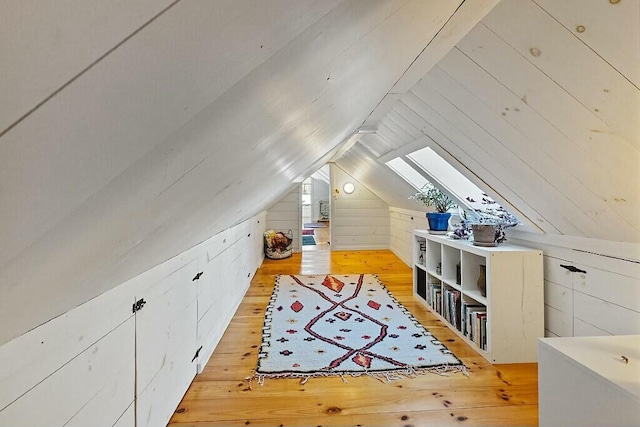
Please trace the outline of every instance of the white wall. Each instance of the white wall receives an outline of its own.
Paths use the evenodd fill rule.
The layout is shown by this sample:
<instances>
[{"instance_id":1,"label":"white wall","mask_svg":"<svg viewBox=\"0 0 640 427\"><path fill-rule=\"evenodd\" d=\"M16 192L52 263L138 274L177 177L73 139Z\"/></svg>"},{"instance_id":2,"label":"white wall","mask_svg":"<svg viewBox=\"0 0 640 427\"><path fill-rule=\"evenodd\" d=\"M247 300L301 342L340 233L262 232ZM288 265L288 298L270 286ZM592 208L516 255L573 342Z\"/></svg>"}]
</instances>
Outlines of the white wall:
<instances>
[{"instance_id":1,"label":"white wall","mask_svg":"<svg viewBox=\"0 0 640 427\"><path fill-rule=\"evenodd\" d=\"M294 252L301 252L301 229L302 225L301 220L302 216L301 205L301 185L295 185L292 189L279 200L268 208L266 219L266 229L274 229L272 230L287 232L291 230L293 234L293 245Z\"/></svg>"},{"instance_id":2,"label":"white wall","mask_svg":"<svg viewBox=\"0 0 640 427\"><path fill-rule=\"evenodd\" d=\"M333 192L331 204L331 245L334 250L384 249L389 247L389 205L359 182L345 172L338 165L331 165L331 181L333 188ZM342 190L345 182L352 182L355 186L355 191L351 194L347 194Z\"/></svg>"},{"instance_id":3,"label":"white wall","mask_svg":"<svg viewBox=\"0 0 640 427\"><path fill-rule=\"evenodd\" d=\"M262 262L262 237L266 216L265 212L224 231L197 246L118 286L5 344L0 347L0 427L106 426L165 426L196 373L206 364L244 295L256 270ZM142 298L145 302L143 308L134 314L132 308L134 303ZM198 272L203 273L198 280L193 280ZM200 347L199 357L193 357Z\"/></svg>"},{"instance_id":4,"label":"white wall","mask_svg":"<svg viewBox=\"0 0 640 427\"><path fill-rule=\"evenodd\" d=\"M412 266L412 248L413 243L412 234L413 230L418 229L428 229L428 222L426 218L425 212L409 210L395 207L389 207L390 223L390 242L389 249L403 261L408 265Z\"/></svg>"},{"instance_id":5,"label":"white wall","mask_svg":"<svg viewBox=\"0 0 640 427\"><path fill-rule=\"evenodd\" d=\"M320 207L319 202L322 200L330 201L330 186L326 181L319 179L312 178L312 219L313 221L317 221L320 217Z\"/></svg>"}]
</instances>

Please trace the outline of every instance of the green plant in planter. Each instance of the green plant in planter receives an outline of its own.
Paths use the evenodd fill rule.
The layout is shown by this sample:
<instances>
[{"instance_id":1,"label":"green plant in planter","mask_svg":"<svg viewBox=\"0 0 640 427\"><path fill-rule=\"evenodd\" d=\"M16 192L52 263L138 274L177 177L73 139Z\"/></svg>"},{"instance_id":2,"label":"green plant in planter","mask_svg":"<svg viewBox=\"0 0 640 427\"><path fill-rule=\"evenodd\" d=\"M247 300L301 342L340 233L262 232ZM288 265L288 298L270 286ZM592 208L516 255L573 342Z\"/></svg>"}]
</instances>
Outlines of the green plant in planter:
<instances>
[{"instance_id":1,"label":"green plant in planter","mask_svg":"<svg viewBox=\"0 0 640 427\"><path fill-rule=\"evenodd\" d=\"M491 246L506 240L504 229L518 225L519 221L515 216L491 199L485 194L482 201L485 208L481 210L477 209L470 211L465 211L461 210L460 216L462 220L456 225L451 237L461 239L466 239L473 235L474 239L474 244L478 245Z\"/></svg>"},{"instance_id":2,"label":"green plant in planter","mask_svg":"<svg viewBox=\"0 0 640 427\"><path fill-rule=\"evenodd\" d=\"M457 206L454 201L438 188L429 183L422 187L422 189L408 198L421 202L426 206L433 206L437 213L445 213L450 209Z\"/></svg>"},{"instance_id":3,"label":"green plant in planter","mask_svg":"<svg viewBox=\"0 0 640 427\"><path fill-rule=\"evenodd\" d=\"M429 222L430 231L439 234L444 234L448 230L449 222L451 215L448 211L452 208L457 206L454 201L438 188L429 183L422 188L421 190L409 197L422 203L426 206L433 206L436 212L428 212L426 215Z\"/></svg>"}]
</instances>

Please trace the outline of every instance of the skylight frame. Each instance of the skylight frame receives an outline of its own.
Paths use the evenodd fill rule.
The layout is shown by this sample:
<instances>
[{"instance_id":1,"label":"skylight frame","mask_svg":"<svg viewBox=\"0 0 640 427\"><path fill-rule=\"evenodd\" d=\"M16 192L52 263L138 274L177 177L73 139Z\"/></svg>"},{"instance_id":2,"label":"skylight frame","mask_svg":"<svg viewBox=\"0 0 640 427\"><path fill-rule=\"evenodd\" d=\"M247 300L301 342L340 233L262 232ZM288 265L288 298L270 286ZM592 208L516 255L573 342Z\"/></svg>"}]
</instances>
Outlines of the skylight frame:
<instances>
[{"instance_id":1,"label":"skylight frame","mask_svg":"<svg viewBox=\"0 0 640 427\"><path fill-rule=\"evenodd\" d=\"M473 211L477 209L483 210L483 206L480 202L484 197L488 197L486 193L460 172L452 165L429 146L424 146L405 155L409 164L422 174L426 176L431 182L455 200L460 207Z\"/></svg>"},{"instance_id":2,"label":"skylight frame","mask_svg":"<svg viewBox=\"0 0 640 427\"><path fill-rule=\"evenodd\" d=\"M407 162L405 158L399 156L390 160L385 163L389 168L417 190L421 190L425 185L430 183L431 181L417 170L417 169Z\"/></svg>"},{"instance_id":3,"label":"skylight frame","mask_svg":"<svg viewBox=\"0 0 640 427\"><path fill-rule=\"evenodd\" d=\"M425 146L415 147L402 153L397 152L396 156L386 160L385 165L408 183L418 190L422 189L421 183L430 183L440 189L452 199L453 199L460 208L466 211L474 217L474 212L485 212L491 215L500 205L483 190L463 174L428 144ZM416 178L418 176L423 179Z\"/></svg>"}]
</instances>

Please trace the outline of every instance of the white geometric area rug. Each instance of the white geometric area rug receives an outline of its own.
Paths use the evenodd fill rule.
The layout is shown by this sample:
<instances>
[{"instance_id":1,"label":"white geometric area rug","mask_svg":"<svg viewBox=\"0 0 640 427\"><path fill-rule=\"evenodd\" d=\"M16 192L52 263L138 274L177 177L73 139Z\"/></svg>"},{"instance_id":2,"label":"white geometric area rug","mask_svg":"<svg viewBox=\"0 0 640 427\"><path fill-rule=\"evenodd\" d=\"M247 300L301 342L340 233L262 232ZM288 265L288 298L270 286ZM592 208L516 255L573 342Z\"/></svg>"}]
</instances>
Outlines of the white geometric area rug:
<instances>
[{"instance_id":1,"label":"white geometric area rug","mask_svg":"<svg viewBox=\"0 0 640 427\"><path fill-rule=\"evenodd\" d=\"M257 369L251 378L263 384L265 378L300 378L305 383L310 377L325 376L353 376L368 375L387 381L429 372L440 373L466 371L462 362L456 357L423 326L390 294L375 274L356 275L283 275L276 278L275 287L266 311Z\"/></svg>"}]
</instances>

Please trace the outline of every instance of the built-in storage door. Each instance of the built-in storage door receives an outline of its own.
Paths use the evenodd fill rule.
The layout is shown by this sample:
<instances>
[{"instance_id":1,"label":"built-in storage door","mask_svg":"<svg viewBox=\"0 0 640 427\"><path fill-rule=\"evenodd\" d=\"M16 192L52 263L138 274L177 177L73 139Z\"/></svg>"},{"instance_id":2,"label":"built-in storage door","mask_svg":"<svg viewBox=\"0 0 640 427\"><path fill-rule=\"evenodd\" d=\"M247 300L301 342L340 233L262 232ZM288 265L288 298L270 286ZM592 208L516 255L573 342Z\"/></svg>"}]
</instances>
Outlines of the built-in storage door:
<instances>
[{"instance_id":1,"label":"built-in storage door","mask_svg":"<svg viewBox=\"0 0 640 427\"><path fill-rule=\"evenodd\" d=\"M176 402L180 401L196 374L197 366L196 360L197 296L197 286L194 280L197 274L197 259L192 259L177 270L171 273L159 282L140 292L140 302L145 304L136 314L136 361L137 377L136 388L137 392L136 413L137 427L153 427L166 425L175 409Z\"/></svg>"},{"instance_id":2,"label":"built-in storage door","mask_svg":"<svg viewBox=\"0 0 640 427\"><path fill-rule=\"evenodd\" d=\"M55 426L78 427L134 427L135 339L135 320L132 311L133 298L126 286L113 289L73 310L54 319L0 347L0 427L48 427Z\"/></svg>"}]
</instances>

